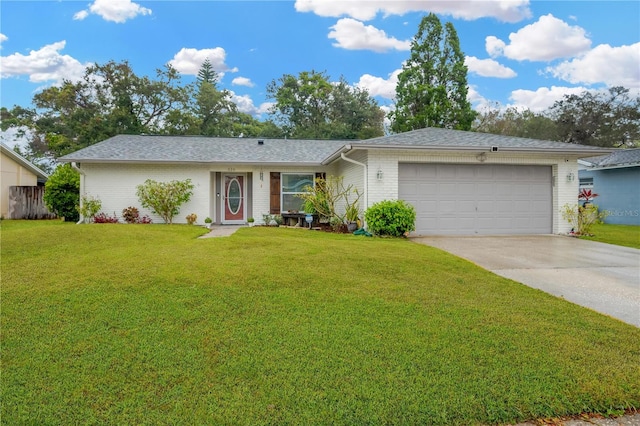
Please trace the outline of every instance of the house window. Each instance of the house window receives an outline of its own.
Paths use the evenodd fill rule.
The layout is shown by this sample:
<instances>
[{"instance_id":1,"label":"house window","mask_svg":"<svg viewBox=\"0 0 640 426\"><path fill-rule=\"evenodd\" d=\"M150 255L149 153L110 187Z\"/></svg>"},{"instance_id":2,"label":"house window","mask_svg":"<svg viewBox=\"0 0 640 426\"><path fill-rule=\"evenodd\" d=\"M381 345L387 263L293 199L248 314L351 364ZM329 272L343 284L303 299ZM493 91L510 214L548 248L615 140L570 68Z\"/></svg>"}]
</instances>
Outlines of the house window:
<instances>
[{"instance_id":1,"label":"house window","mask_svg":"<svg viewBox=\"0 0 640 426\"><path fill-rule=\"evenodd\" d=\"M594 185L593 184L593 177L588 177L586 178L580 178L579 181L579 188L581 189L585 188L586 189L592 189Z\"/></svg>"},{"instance_id":2,"label":"house window","mask_svg":"<svg viewBox=\"0 0 640 426\"><path fill-rule=\"evenodd\" d=\"M281 212L302 211L303 209L304 200L297 196L306 192L305 189L308 186L314 187L314 173L281 173Z\"/></svg>"}]
</instances>

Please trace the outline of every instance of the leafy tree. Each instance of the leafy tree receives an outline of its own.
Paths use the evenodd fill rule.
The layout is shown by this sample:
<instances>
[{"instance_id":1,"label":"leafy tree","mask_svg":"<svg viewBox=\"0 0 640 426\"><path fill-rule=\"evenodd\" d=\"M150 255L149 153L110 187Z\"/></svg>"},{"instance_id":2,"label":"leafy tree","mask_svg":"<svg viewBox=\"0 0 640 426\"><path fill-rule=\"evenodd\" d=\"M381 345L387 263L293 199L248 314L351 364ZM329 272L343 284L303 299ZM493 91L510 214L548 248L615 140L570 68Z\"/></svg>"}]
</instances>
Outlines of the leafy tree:
<instances>
[{"instance_id":1,"label":"leafy tree","mask_svg":"<svg viewBox=\"0 0 640 426\"><path fill-rule=\"evenodd\" d=\"M496 105L495 107L486 109L478 113L471 130L479 132L521 137L549 140L558 140L558 134L555 122L543 113L537 113L527 109L522 110L512 107L502 110Z\"/></svg>"},{"instance_id":2,"label":"leafy tree","mask_svg":"<svg viewBox=\"0 0 640 426\"><path fill-rule=\"evenodd\" d=\"M554 120L558 128L559 140L570 143L608 147L620 147L633 146L640 141L640 97L631 97L628 89L621 87L612 87L606 92L592 92L586 91L578 95L565 95L562 100L556 102L550 109L549 114Z\"/></svg>"},{"instance_id":3,"label":"leafy tree","mask_svg":"<svg viewBox=\"0 0 640 426\"><path fill-rule=\"evenodd\" d=\"M375 100L371 98L366 90L351 87L343 77L337 84L330 83L330 78L325 72L305 71L296 76L287 74L267 85L267 96L276 101L270 112L275 121L280 125L287 136L302 139L354 139L382 135L384 115Z\"/></svg>"},{"instance_id":4,"label":"leafy tree","mask_svg":"<svg viewBox=\"0 0 640 426\"><path fill-rule=\"evenodd\" d=\"M444 27L436 15L432 13L422 19L411 45L411 54L398 77L398 83L396 87L396 110L390 113L391 129L395 132L401 132L428 127L437 127L464 130L470 130L475 114L467 98L468 89L467 76L467 68L464 64L464 55L460 48L458 36L453 24L447 22Z\"/></svg>"},{"instance_id":5,"label":"leafy tree","mask_svg":"<svg viewBox=\"0 0 640 426\"><path fill-rule=\"evenodd\" d=\"M166 224L171 224L174 216L178 214L182 205L190 200L193 193L194 186L189 178L183 181L158 182L154 180L148 179L142 184L137 186L137 195L143 207L151 209L154 213L159 214Z\"/></svg>"},{"instance_id":6,"label":"leafy tree","mask_svg":"<svg viewBox=\"0 0 640 426\"><path fill-rule=\"evenodd\" d=\"M57 167L55 171L49 178L45 184L45 190L43 199L48 209L60 217L63 217L65 221L76 222L79 220L79 214L77 208L79 204L80 178L79 173L68 164L64 164Z\"/></svg>"},{"instance_id":7,"label":"leafy tree","mask_svg":"<svg viewBox=\"0 0 640 426\"><path fill-rule=\"evenodd\" d=\"M137 76L126 61L119 63L111 61L103 65L96 64L86 69L84 77L78 82L64 81L60 87L50 87L34 95L33 103L36 108L32 110L16 107L10 111L2 110L3 129L10 127L27 129L23 131L29 139L32 152L40 155L51 154L56 158L118 134L163 133L169 112L175 109L183 109L188 99L188 92L178 84L180 77L176 70L169 66L162 70L157 70L156 80Z\"/></svg>"}]
</instances>

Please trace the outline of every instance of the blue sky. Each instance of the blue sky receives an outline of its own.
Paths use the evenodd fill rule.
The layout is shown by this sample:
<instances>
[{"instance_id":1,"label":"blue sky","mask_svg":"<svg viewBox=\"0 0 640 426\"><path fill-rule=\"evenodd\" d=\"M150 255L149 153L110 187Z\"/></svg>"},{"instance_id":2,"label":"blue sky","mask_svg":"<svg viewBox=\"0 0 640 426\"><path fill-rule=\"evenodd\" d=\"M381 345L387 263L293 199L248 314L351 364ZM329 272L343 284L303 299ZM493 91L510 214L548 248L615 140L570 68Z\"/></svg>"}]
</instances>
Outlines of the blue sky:
<instances>
[{"instance_id":1,"label":"blue sky","mask_svg":"<svg viewBox=\"0 0 640 426\"><path fill-rule=\"evenodd\" d=\"M231 91L241 111L264 118L270 101L264 96L267 83L284 75L310 70L325 71L336 81L342 74L350 83L367 88L385 110L393 108L396 77L409 53L409 44L422 17L429 12L437 13L442 21L451 21L457 30L469 70L470 99L476 109L488 104L525 107L538 111L546 108L566 94L623 85L638 93L640 86L640 1L530 1L526 0L482 1L430 1L408 0L367 1L346 0L234 1L133 1L129 0L45 1L21 1L3 0L0 4L0 105L10 108L15 105L30 106L33 93L59 83L64 78L72 80L80 78L86 66L96 62L128 60L138 75L154 76L156 69L169 62L182 74L184 83L192 81L203 60L208 57L221 76L220 86Z\"/></svg>"}]
</instances>

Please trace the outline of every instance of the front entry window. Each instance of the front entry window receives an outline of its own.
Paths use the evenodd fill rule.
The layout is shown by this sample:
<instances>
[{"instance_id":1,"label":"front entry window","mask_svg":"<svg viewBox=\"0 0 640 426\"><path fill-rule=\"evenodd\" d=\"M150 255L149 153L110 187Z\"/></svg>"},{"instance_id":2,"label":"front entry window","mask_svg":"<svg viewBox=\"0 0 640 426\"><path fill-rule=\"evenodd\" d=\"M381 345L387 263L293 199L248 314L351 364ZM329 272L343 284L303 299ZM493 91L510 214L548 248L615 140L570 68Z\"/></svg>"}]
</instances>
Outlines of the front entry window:
<instances>
[{"instance_id":1,"label":"front entry window","mask_svg":"<svg viewBox=\"0 0 640 426\"><path fill-rule=\"evenodd\" d=\"M227 189L227 198L228 208L230 212L234 215L238 213L241 207L241 200L242 202L241 193L241 189L240 184L237 178L232 178L229 182Z\"/></svg>"},{"instance_id":2,"label":"front entry window","mask_svg":"<svg viewBox=\"0 0 640 426\"><path fill-rule=\"evenodd\" d=\"M303 199L299 198L297 195L305 193L305 188L308 186L314 187L314 174L310 173L282 173L281 178L281 195L282 199L281 204L281 209L283 212L302 211L304 202Z\"/></svg>"}]
</instances>

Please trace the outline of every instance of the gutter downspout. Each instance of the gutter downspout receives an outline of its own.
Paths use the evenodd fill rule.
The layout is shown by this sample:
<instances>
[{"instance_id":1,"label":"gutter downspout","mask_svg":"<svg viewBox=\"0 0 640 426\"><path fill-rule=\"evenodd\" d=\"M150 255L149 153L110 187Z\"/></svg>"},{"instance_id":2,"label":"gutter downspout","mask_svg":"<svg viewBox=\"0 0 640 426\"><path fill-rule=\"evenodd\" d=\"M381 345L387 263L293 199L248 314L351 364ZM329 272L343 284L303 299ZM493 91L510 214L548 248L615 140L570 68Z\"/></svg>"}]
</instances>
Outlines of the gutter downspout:
<instances>
[{"instance_id":1,"label":"gutter downspout","mask_svg":"<svg viewBox=\"0 0 640 426\"><path fill-rule=\"evenodd\" d=\"M80 175L80 197L79 202L81 207L82 205L82 197L84 193L84 186L85 175L84 171L77 166L76 162L71 162L71 164L72 168L78 171ZM85 220L81 213L80 212L79 222L78 220L77 224L82 224Z\"/></svg>"},{"instance_id":2,"label":"gutter downspout","mask_svg":"<svg viewBox=\"0 0 640 426\"><path fill-rule=\"evenodd\" d=\"M343 160L363 167L364 175L364 179L363 183L364 187L364 205L363 213L368 207L368 168L366 164L357 161L350 158L346 157L344 152L339 155ZM363 224L365 223L363 216Z\"/></svg>"}]
</instances>

